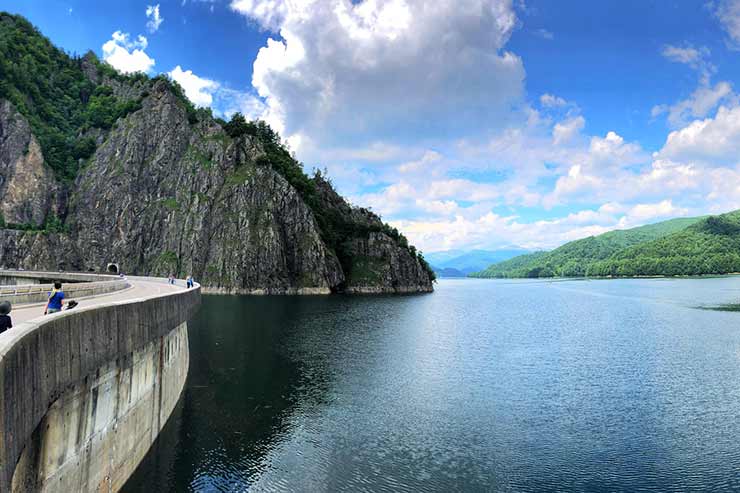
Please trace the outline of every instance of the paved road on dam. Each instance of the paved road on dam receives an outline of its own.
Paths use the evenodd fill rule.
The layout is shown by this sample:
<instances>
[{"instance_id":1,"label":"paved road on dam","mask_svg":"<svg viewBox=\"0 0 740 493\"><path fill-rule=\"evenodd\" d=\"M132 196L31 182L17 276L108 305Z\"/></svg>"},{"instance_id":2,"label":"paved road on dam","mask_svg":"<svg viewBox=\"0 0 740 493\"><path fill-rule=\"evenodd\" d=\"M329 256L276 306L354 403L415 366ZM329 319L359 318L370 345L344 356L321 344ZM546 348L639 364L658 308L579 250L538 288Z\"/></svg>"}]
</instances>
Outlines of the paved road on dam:
<instances>
[{"instance_id":1,"label":"paved road on dam","mask_svg":"<svg viewBox=\"0 0 740 493\"><path fill-rule=\"evenodd\" d=\"M64 300L74 299L79 302L79 307L86 307L99 305L119 301L124 301L181 290L185 290L185 281L179 279L176 285L169 285L165 279L142 278L136 277L128 277L127 280L131 283L131 287L120 291L97 296L77 298L70 298ZM12 310L11 315L14 325L44 316L43 311L45 303L34 303L36 304L19 305L15 305ZM55 315L47 315L48 318Z\"/></svg>"}]
</instances>

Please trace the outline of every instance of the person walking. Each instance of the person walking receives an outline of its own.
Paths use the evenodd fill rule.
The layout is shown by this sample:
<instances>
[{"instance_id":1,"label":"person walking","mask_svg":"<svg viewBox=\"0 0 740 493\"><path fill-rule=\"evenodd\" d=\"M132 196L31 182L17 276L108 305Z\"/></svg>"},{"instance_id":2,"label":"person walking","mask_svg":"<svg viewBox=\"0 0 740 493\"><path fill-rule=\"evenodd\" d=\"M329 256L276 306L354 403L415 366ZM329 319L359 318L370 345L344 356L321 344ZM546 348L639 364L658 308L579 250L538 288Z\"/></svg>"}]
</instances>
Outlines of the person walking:
<instances>
[{"instance_id":1,"label":"person walking","mask_svg":"<svg viewBox=\"0 0 740 493\"><path fill-rule=\"evenodd\" d=\"M190 275L188 275L186 279L186 284L187 288L191 288L194 287L194 281L192 276Z\"/></svg>"},{"instance_id":2,"label":"person walking","mask_svg":"<svg viewBox=\"0 0 740 493\"><path fill-rule=\"evenodd\" d=\"M50 293L44 312L44 315L58 312L62 310L63 301L65 296L62 290L62 283L58 281L54 283L54 289Z\"/></svg>"},{"instance_id":3,"label":"person walking","mask_svg":"<svg viewBox=\"0 0 740 493\"><path fill-rule=\"evenodd\" d=\"M11 305L8 301L4 301L0 303L0 333L2 333L11 328L12 328L12 321L9 315L11 311Z\"/></svg>"}]
</instances>

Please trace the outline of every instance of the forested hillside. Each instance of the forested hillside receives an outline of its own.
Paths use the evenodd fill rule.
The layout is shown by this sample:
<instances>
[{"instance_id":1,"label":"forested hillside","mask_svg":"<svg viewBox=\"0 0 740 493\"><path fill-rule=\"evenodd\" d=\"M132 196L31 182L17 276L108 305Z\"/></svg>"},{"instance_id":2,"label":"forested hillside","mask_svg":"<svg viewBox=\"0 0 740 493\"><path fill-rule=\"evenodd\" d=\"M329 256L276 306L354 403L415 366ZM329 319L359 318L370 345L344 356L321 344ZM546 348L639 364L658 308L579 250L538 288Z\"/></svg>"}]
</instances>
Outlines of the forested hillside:
<instances>
[{"instance_id":1,"label":"forested hillside","mask_svg":"<svg viewBox=\"0 0 740 493\"><path fill-rule=\"evenodd\" d=\"M655 240L668 237L708 218L679 218L626 230L618 230L570 242L550 252L539 252L520 256L491 266L485 270L472 276L489 278L496 277L574 277L608 275L640 275L636 272L632 274L609 274L617 269L616 264L609 263L615 255L622 253L637 245L645 244Z\"/></svg>"},{"instance_id":2,"label":"forested hillside","mask_svg":"<svg viewBox=\"0 0 740 493\"><path fill-rule=\"evenodd\" d=\"M606 260L593 264L590 268L588 274L594 276L682 275L723 274L740 271L740 210L724 214L707 217L682 230L655 240L638 244L618 252Z\"/></svg>"}]
</instances>

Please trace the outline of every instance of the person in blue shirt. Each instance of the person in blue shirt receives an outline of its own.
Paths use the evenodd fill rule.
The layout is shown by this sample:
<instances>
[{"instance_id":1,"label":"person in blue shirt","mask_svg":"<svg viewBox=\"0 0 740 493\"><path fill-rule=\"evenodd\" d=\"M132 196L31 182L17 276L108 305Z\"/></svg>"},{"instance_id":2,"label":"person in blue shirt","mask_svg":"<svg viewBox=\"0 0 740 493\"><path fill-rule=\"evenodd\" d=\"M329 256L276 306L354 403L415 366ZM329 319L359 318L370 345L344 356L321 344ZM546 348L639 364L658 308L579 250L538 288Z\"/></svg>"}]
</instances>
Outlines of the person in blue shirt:
<instances>
[{"instance_id":1,"label":"person in blue shirt","mask_svg":"<svg viewBox=\"0 0 740 493\"><path fill-rule=\"evenodd\" d=\"M62 286L61 282L54 282L54 288L51 292L48 299L44 312L45 316L48 313L55 313L61 311L64 298L64 293L62 290Z\"/></svg>"}]
</instances>

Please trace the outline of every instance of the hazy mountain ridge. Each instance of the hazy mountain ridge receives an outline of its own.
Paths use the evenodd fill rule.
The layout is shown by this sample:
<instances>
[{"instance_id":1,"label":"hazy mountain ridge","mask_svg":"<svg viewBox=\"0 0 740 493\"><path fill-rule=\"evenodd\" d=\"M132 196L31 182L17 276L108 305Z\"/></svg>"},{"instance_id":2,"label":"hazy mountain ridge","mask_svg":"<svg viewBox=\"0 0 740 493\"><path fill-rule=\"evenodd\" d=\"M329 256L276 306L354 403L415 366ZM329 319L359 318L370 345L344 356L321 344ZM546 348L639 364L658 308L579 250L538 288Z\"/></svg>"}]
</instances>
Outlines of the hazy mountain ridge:
<instances>
[{"instance_id":1,"label":"hazy mountain ridge","mask_svg":"<svg viewBox=\"0 0 740 493\"><path fill-rule=\"evenodd\" d=\"M511 249L489 250L451 250L428 253L425 256L426 260L430 263L439 277L464 277L473 273L478 272L492 264L506 260L513 257L527 253L526 250L518 248L509 248Z\"/></svg>"}]
</instances>

